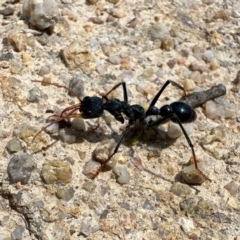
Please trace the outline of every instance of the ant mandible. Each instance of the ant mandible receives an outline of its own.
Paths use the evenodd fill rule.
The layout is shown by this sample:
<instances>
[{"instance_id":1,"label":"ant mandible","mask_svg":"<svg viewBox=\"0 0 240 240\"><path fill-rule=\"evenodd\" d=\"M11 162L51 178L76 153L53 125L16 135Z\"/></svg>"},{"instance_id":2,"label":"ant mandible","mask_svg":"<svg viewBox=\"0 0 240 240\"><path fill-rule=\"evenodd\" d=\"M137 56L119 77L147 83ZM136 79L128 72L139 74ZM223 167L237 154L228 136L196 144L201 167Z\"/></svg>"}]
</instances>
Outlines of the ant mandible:
<instances>
[{"instance_id":1,"label":"ant mandible","mask_svg":"<svg viewBox=\"0 0 240 240\"><path fill-rule=\"evenodd\" d=\"M99 174L110 160L118 151L121 144L129 132L132 126L133 126L137 123L145 127L152 127L167 123L170 120L179 125L185 137L192 152L195 169L207 180L211 181L198 167L194 147L182 124L192 122L196 120L197 115L193 108L192 108L186 103L178 101L172 103L158 108L155 105L164 90L170 83L182 90L186 96L184 88L177 83L171 80L167 80L160 90L155 96L146 111L145 111L143 107L137 104L132 105L128 104L128 96L125 82L117 83L108 93L101 97L93 96L94 97L86 96L82 100L78 97L80 103L71 106L66 108L61 112L60 116L51 123L42 129L34 138L35 139L38 134L54 123L65 121L65 119L75 118L92 119L101 117L106 109L115 119L123 124L124 120L122 113L127 116L129 122L113 152L108 158L100 167L96 172L93 179ZM109 99L108 95L122 84L124 101L121 101L116 98ZM74 92L66 87L55 83L50 83L47 85L52 85L69 90L76 96ZM160 118L156 120L151 119L152 116L159 116ZM33 82L43 82L41 81L33 80ZM80 114L75 112L80 111Z\"/></svg>"}]
</instances>

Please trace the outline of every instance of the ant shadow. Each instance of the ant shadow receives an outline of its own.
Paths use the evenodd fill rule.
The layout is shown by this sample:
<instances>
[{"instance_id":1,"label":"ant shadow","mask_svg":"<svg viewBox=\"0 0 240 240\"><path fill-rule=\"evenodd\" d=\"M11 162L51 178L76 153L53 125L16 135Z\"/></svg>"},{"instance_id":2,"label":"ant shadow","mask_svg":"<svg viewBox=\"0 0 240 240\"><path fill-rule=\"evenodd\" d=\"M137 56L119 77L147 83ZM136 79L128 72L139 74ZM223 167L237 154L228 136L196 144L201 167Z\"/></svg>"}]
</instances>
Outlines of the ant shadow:
<instances>
[{"instance_id":1,"label":"ant shadow","mask_svg":"<svg viewBox=\"0 0 240 240\"><path fill-rule=\"evenodd\" d=\"M177 139L172 139L168 137L166 132L162 130L159 126L154 127L137 129L132 128L129 132L124 140L121 145L125 147L130 149L129 155L132 159L134 150L132 146L140 146L143 148L147 146L160 152L162 150L168 148L174 144ZM120 140L122 135L120 130L118 133L111 128L111 127L107 125L112 132L112 133L108 134L104 133L104 128L100 127L95 130L86 130L88 131L74 129L71 125L63 128L66 134L75 136L76 140L73 144L80 144L86 141L90 143L94 143L95 144L105 140L105 141L114 139L117 145ZM180 182L184 183L184 182L181 176L181 172L176 175L173 181L169 179L158 173L156 173L144 167L143 170L148 173L157 177L163 180L171 183ZM54 141L40 150L34 152L34 154L38 153L42 151L45 151L59 141L63 142L59 135L50 135ZM90 124L85 122L89 127L93 127ZM124 128L120 124L119 129ZM92 157L93 159L93 152Z\"/></svg>"}]
</instances>

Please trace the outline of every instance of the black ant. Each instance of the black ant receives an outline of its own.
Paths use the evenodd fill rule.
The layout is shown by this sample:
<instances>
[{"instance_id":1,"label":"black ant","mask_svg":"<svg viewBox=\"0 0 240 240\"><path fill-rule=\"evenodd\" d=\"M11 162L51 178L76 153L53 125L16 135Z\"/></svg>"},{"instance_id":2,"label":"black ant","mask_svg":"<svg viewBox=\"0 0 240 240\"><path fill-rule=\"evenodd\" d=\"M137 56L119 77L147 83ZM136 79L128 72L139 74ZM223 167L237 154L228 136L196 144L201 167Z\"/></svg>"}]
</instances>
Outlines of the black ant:
<instances>
[{"instance_id":1,"label":"black ant","mask_svg":"<svg viewBox=\"0 0 240 240\"><path fill-rule=\"evenodd\" d=\"M96 96L92 97L87 96L82 99L78 98L80 103L71 106L64 109L58 117L51 123L41 130L38 134L52 124L67 120L65 119L75 118L92 119L102 117L104 110L105 110L115 117L115 119L123 124L124 120L122 113L127 116L129 122L113 152L97 171L93 178L95 178L103 169L110 160L118 151L121 144L129 132L132 126L139 124L144 127L151 127L164 124L171 120L179 125L190 147L192 152L195 169L199 171L202 176L208 180L211 181L198 167L194 147L182 124L192 122L196 120L197 115L193 108L191 108L188 104L179 101L171 103L170 105L165 105L158 109L155 105L164 90L170 83L182 90L186 94L184 88L177 83L168 79L153 99L146 112L143 107L137 104L133 105L128 104L128 96L125 82L118 83L105 95L101 97ZM108 95L122 84L124 100L123 102L116 98L109 99ZM49 85L54 85L58 87L62 87L69 90L68 88L51 82ZM156 120L151 119L154 116L159 116L160 118ZM37 83L42 81L33 81ZM80 111L80 114L75 112Z\"/></svg>"}]
</instances>

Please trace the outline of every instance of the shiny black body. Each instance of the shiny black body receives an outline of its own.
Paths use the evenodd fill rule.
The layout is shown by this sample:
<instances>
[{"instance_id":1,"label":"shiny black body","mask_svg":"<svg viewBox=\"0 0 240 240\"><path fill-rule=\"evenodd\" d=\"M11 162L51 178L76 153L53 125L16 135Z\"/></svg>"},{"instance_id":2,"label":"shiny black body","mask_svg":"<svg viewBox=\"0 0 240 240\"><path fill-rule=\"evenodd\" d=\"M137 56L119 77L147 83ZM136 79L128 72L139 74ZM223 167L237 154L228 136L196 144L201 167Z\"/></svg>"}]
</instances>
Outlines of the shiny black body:
<instances>
[{"instance_id":1,"label":"shiny black body","mask_svg":"<svg viewBox=\"0 0 240 240\"><path fill-rule=\"evenodd\" d=\"M95 177L99 174L106 164L112 157L113 155L117 153L120 146L123 141L128 133L130 129L136 122L144 127L151 127L159 125L164 124L169 121L173 121L179 125L192 151L195 167L204 177L210 181L210 179L206 176L198 169L197 162L193 145L182 124L191 122L195 121L197 116L195 110L185 103L177 101L167 105L157 108L155 105L164 90L170 83L174 85L185 92L183 87L175 82L168 79L153 99L146 112L140 105L132 105L128 104L128 98L127 94L126 85L124 82L118 84L102 98L96 97L86 97L82 100L80 108L80 112L83 118L91 118L100 117L105 110L114 116L117 121L124 123L123 113L127 117L129 122L120 140L116 146L112 154L108 158L102 165L96 173ZM113 99L108 99L107 95L119 86L123 85L124 101L115 98Z\"/></svg>"},{"instance_id":2,"label":"shiny black body","mask_svg":"<svg viewBox=\"0 0 240 240\"><path fill-rule=\"evenodd\" d=\"M127 92L125 83L118 83L111 91L101 98L96 96L92 97L88 96L84 97L79 108L81 115L84 119L90 119L97 118L102 116L104 111L108 111L115 119L123 124L124 120L123 114L129 119L129 126L134 125L138 121L141 125L150 127L152 126L164 124L170 120L176 123L186 123L193 122L196 118L196 114L194 110L187 104L182 102L174 102L169 105L165 105L160 108L155 107L156 102L160 96L157 94L150 105L146 112L141 106L136 104L132 105L128 104ZM124 97L124 101L120 101L118 98L108 99L107 95L116 88L121 85L123 86ZM183 90L183 88L175 82L168 80L163 87L164 90L170 82ZM150 116L159 116L158 120L152 120ZM160 91L163 92L162 88Z\"/></svg>"},{"instance_id":3,"label":"shiny black body","mask_svg":"<svg viewBox=\"0 0 240 240\"><path fill-rule=\"evenodd\" d=\"M147 122L145 120L146 114L144 108L139 105L129 105L127 101L127 95L126 87L125 83L121 83L117 85L111 90L111 91L101 98L96 96L92 97L87 96L83 98L83 99L79 108L81 115L84 119L89 119L98 118L102 116L104 111L108 111L111 115L113 115L116 120L123 124L124 122L124 118L122 114L124 114L129 120L129 124L132 125L137 121L139 121L139 123L143 125L147 125ZM124 94L124 101L120 101L120 100L116 98L110 99L109 100L107 96L112 90L121 85L123 86Z\"/></svg>"}]
</instances>

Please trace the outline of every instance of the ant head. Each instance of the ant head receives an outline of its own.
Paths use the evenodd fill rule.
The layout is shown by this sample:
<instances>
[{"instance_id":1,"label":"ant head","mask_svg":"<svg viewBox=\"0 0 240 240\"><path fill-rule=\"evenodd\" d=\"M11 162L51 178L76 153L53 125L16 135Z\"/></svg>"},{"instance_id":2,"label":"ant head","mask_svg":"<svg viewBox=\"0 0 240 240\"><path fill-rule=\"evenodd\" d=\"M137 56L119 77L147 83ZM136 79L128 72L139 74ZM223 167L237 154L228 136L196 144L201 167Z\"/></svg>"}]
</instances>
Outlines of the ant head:
<instances>
[{"instance_id":1,"label":"ant head","mask_svg":"<svg viewBox=\"0 0 240 240\"><path fill-rule=\"evenodd\" d=\"M82 115L82 117L86 119L97 118L101 116L102 116L104 110L103 105L102 99L99 97L91 97L87 96L85 97L84 97L81 103L79 110Z\"/></svg>"}]
</instances>

